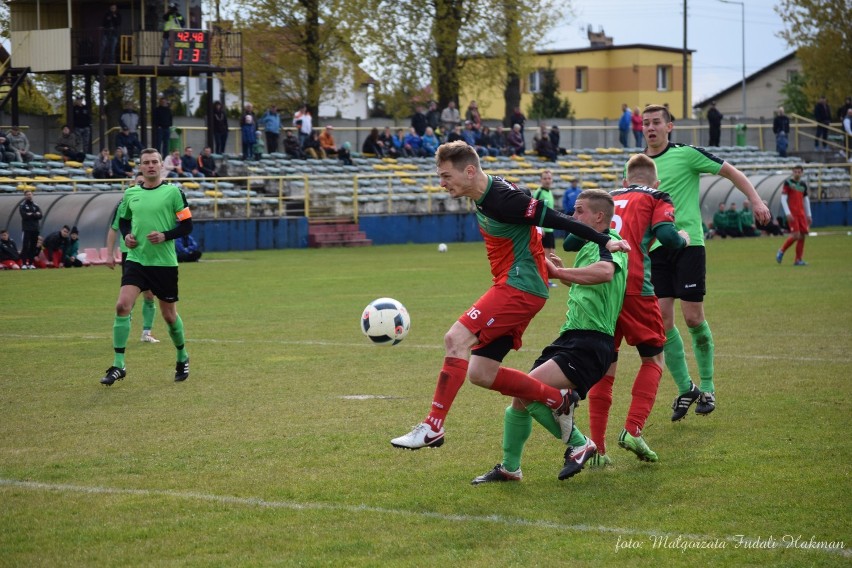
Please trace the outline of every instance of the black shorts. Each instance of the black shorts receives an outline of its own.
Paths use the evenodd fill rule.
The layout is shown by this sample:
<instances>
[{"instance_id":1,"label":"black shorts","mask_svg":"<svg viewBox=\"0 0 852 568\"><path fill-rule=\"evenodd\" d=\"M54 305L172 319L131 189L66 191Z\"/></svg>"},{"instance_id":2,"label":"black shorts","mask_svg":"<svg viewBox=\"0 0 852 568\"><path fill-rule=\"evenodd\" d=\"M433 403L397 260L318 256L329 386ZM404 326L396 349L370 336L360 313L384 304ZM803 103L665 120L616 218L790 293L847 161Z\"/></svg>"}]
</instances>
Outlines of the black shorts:
<instances>
[{"instance_id":1,"label":"black shorts","mask_svg":"<svg viewBox=\"0 0 852 568\"><path fill-rule=\"evenodd\" d=\"M555 241L554 232L542 232L542 244L543 248L548 249L555 249Z\"/></svg>"},{"instance_id":2,"label":"black shorts","mask_svg":"<svg viewBox=\"0 0 852 568\"><path fill-rule=\"evenodd\" d=\"M131 285L138 287L143 291L150 290L161 301L173 303L178 301L178 267L147 266L131 261L124 261L121 286Z\"/></svg>"},{"instance_id":3,"label":"black shorts","mask_svg":"<svg viewBox=\"0 0 852 568\"><path fill-rule=\"evenodd\" d=\"M661 298L675 298L686 301L695 302L702 302L706 292L705 278L706 274L706 263L705 246L690 246L683 249L674 250L661 247L651 252L650 256L652 263L652 280L656 297Z\"/></svg>"},{"instance_id":4,"label":"black shorts","mask_svg":"<svg viewBox=\"0 0 852 568\"><path fill-rule=\"evenodd\" d=\"M597 383L605 374L609 367L615 359L614 337L601 332L585 330L569 330L560 335L553 343L544 349L532 368L536 368L552 359L560 368L565 376L574 384L581 399L585 399L589 389Z\"/></svg>"}]
</instances>

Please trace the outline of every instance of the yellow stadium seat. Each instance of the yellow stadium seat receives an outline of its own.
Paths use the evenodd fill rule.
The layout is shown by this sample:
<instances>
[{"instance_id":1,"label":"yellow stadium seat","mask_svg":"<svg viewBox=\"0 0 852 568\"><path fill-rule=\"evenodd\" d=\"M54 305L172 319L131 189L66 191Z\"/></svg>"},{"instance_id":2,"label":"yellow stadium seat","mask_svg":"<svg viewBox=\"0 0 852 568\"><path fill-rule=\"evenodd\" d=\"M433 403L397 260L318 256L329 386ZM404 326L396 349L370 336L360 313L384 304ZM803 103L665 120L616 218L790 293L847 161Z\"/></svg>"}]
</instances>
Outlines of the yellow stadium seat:
<instances>
[{"instance_id":1,"label":"yellow stadium seat","mask_svg":"<svg viewBox=\"0 0 852 568\"><path fill-rule=\"evenodd\" d=\"M45 154L44 155L44 159L50 161L61 161L63 160L63 156L58 154L51 153L47 153Z\"/></svg>"},{"instance_id":2,"label":"yellow stadium seat","mask_svg":"<svg viewBox=\"0 0 852 568\"><path fill-rule=\"evenodd\" d=\"M182 182L182 186L188 189L198 189L201 187L199 183L190 181Z\"/></svg>"},{"instance_id":3,"label":"yellow stadium seat","mask_svg":"<svg viewBox=\"0 0 852 568\"><path fill-rule=\"evenodd\" d=\"M209 197L220 198L224 197L224 195L221 191L211 190L205 190L204 194Z\"/></svg>"},{"instance_id":4,"label":"yellow stadium seat","mask_svg":"<svg viewBox=\"0 0 852 568\"><path fill-rule=\"evenodd\" d=\"M82 163L77 161L70 160L66 162L65 161L65 165L69 167L76 168L80 168L84 165Z\"/></svg>"}]
</instances>

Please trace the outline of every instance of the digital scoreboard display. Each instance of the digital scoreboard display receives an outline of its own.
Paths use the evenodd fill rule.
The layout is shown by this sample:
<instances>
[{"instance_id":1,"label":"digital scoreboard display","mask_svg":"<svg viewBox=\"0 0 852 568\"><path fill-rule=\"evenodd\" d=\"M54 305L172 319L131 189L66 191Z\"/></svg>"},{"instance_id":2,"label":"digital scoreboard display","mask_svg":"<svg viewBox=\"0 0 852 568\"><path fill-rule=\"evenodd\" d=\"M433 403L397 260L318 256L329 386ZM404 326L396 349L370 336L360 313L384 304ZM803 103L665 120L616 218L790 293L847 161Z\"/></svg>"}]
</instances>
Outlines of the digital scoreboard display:
<instances>
[{"instance_id":1,"label":"digital scoreboard display","mask_svg":"<svg viewBox=\"0 0 852 568\"><path fill-rule=\"evenodd\" d=\"M204 30L179 30L170 32L171 36L171 64L188 65L206 65L210 63L210 39L209 32Z\"/></svg>"}]
</instances>

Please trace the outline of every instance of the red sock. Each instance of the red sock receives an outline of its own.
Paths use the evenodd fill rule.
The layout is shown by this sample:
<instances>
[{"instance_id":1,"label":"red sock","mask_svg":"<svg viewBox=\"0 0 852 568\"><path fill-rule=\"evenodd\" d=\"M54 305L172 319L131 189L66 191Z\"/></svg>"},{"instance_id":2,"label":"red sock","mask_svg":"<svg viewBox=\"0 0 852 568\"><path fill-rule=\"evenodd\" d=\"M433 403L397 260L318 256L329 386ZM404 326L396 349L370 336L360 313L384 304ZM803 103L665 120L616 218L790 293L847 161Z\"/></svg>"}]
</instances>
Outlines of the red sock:
<instances>
[{"instance_id":1,"label":"red sock","mask_svg":"<svg viewBox=\"0 0 852 568\"><path fill-rule=\"evenodd\" d=\"M597 447L599 454L606 454L605 440L609 414L612 402L612 391L614 380L614 376L610 375L606 375L589 390L587 399L589 407L589 426L590 436Z\"/></svg>"},{"instance_id":2,"label":"red sock","mask_svg":"<svg viewBox=\"0 0 852 568\"><path fill-rule=\"evenodd\" d=\"M439 375L430 412L425 421L430 424L434 431L440 430L454 400L458 392L464 383L468 367L468 360L450 357L445 357L443 366Z\"/></svg>"},{"instance_id":3,"label":"red sock","mask_svg":"<svg viewBox=\"0 0 852 568\"><path fill-rule=\"evenodd\" d=\"M639 436L650 414L653 407L662 373L662 368L651 361L643 362L635 379L632 391L632 400L628 412L625 424L626 431L633 436Z\"/></svg>"},{"instance_id":4,"label":"red sock","mask_svg":"<svg viewBox=\"0 0 852 568\"><path fill-rule=\"evenodd\" d=\"M509 368L500 367L490 389L497 391L507 396L517 397L522 399L541 402L552 408L558 408L562 400L562 396L559 389L547 385L521 371Z\"/></svg>"},{"instance_id":5,"label":"red sock","mask_svg":"<svg viewBox=\"0 0 852 568\"><path fill-rule=\"evenodd\" d=\"M804 244L804 239L799 239L796 244L796 261L801 261L803 256Z\"/></svg>"},{"instance_id":6,"label":"red sock","mask_svg":"<svg viewBox=\"0 0 852 568\"><path fill-rule=\"evenodd\" d=\"M792 237L788 237L781 247L781 252L786 252L791 245L797 240Z\"/></svg>"}]
</instances>

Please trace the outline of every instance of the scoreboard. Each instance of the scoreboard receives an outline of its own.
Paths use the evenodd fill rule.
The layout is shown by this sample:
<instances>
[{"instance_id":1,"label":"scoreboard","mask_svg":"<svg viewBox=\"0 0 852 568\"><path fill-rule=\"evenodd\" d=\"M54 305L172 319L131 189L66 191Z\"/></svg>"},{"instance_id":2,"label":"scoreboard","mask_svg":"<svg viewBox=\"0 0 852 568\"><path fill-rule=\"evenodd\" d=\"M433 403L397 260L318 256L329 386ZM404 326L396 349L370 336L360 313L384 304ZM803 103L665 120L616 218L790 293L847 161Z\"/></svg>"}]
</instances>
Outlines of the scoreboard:
<instances>
[{"instance_id":1,"label":"scoreboard","mask_svg":"<svg viewBox=\"0 0 852 568\"><path fill-rule=\"evenodd\" d=\"M208 31L204 30L177 30L170 32L171 36L170 40L171 46L171 63L181 65L208 65L210 62L210 36Z\"/></svg>"}]
</instances>

